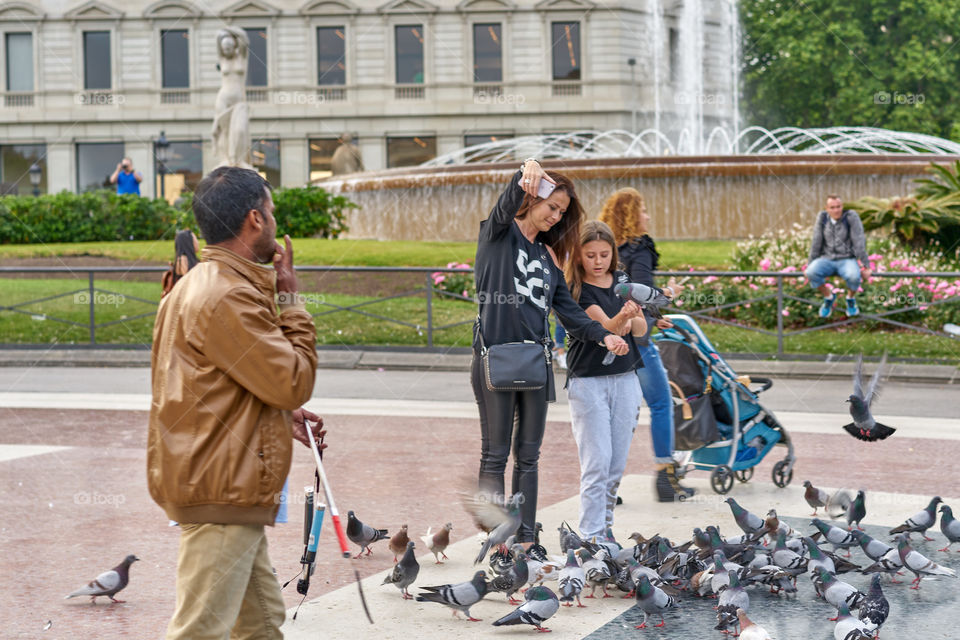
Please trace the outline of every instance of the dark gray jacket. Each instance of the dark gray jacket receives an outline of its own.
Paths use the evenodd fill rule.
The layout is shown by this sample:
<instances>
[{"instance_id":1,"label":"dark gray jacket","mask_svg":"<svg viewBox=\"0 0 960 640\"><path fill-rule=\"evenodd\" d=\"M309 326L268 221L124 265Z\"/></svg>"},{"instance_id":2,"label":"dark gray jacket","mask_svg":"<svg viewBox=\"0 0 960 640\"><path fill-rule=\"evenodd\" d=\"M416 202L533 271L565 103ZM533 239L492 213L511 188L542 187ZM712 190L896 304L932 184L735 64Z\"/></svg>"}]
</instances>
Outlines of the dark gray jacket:
<instances>
[{"instance_id":1,"label":"dark gray jacket","mask_svg":"<svg viewBox=\"0 0 960 640\"><path fill-rule=\"evenodd\" d=\"M864 267L869 267L869 259L866 250L865 232L862 223L858 214L852 210L845 210L841 219L834 225L829 218L829 214L825 211L820 212L814 225L812 243L808 263L819 257L836 260L856 257Z\"/></svg>"}]
</instances>

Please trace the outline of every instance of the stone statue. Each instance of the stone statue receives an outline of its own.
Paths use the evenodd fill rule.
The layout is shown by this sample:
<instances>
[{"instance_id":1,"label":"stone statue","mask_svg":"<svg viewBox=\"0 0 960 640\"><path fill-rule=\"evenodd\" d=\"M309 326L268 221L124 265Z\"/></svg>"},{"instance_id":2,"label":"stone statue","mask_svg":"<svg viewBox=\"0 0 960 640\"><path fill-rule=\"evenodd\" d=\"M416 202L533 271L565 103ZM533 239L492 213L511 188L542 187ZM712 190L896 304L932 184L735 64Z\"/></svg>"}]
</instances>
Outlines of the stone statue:
<instances>
[{"instance_id":1,"label":"stone statue","mask_svg":"<svg viewBox=\"0 0 960 640\"><path fill-rule=\"evenodd\" d=\"M216 38L219 62L218 67L222 77L222 84L216 97L214 122L212 131L213 145L213 153L217 166L234 166L252 169L250 153L249 108L246 102L246 77L249 40L243 29L228 26L219 31Z\"/></svg>"},{"instance_id":2,"label":"stone statue","mask_svg":"<svg viewBox=\"0 0 960 640\"><path fill-rule=\"evenodd\" d=\"M331 170L333 176L360 172L364 170L361 153L358 147L352 143L352 135L349 133L343 133L340 138L341 143L335 151L331 160Z\"/></svg>"}]
</instances>

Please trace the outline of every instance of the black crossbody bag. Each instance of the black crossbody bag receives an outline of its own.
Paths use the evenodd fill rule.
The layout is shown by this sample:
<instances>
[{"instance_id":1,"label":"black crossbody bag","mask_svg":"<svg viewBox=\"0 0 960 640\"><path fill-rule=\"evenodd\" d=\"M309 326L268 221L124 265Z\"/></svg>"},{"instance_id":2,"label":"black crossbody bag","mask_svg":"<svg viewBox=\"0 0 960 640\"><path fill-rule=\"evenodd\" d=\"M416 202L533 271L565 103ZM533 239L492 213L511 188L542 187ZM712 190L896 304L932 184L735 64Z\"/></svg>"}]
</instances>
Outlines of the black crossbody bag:
<instances>
[{"instance_id":1,"label":"black crossbody bag","mask_svg":"<svg viewBox=\"0 0 960 640\"><path fill-rule=\"evenodd\" d=\"M517 391L538 390L546 387L551 363L551 354L549 346L549 333L540 341L530 341L512 342L486 346L483 337L478 314L477 326L480 343L480 352L485 384L489 391ZM546 330L548 325L545 314L544 321Z\"/></svg>"}]
</instances>

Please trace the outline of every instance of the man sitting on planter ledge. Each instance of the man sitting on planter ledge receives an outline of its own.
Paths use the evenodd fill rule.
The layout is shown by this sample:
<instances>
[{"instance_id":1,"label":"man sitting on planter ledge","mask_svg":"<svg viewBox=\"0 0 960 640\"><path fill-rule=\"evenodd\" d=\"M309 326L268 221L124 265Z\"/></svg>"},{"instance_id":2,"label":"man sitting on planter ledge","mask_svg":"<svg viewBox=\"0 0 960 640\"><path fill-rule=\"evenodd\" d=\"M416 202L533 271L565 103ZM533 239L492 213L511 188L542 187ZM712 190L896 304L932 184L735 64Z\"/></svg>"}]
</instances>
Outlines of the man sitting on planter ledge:
<instances>
[{"instance_id":1,"label":"man sitting on planter ledge","mask_svg":"<svg viewBox=\"0 0 960 640\"><path fill-rule=\"evenodd\" d=\"M805 274L811 286L822 294L824 298L819 310L820 318L829 318L837 296L825 282L828 277L839 275L847 284L846 301L846 315L852 317L860 313L855 297L861 286L861 282L871 276L870 264L866 249L865 232L858 214L852 210L844 210L841 198L837 195L828 195L825 210L820 212L814 225L812 244Z\"/></svg>"}]
</instances>

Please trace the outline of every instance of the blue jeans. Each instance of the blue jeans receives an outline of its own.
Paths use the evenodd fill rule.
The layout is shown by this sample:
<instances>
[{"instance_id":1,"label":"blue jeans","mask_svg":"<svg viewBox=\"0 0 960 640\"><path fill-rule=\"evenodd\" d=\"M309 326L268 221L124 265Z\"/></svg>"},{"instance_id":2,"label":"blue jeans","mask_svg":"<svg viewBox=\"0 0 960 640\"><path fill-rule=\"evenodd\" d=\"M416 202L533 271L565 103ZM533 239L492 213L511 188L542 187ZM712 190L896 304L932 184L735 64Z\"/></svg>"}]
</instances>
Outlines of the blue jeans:
<instances>
[{"instance_id":1,"label":"blue jeans","mask_svg":"<svg viewBox=\"0 0 960 640\"><path fill-rule=\"evenodd\" d=\"M651 435L656 463L663 464L674 462L672 457L674 441L673 405L667 374L659 355L656 345L651 340L647 346L638 345L644 366L636 370L640 383L643 397L650 409L651 417Z\"/></svg>"},{"instance_id":2,"label":"blue jeans","mask_svg":"<svg viewBox=\"0 0 960 640\"><path fill-rule=\"evenodd\" d=\"M805 274L809 281L812 288L817 289L825 283L826 278L837 275L844 279L850 292L856 293L861 287L861 271L856 259L850 258L834 260L822 257L818 257L808 264Z\"/></svg>"}]
</instances>

